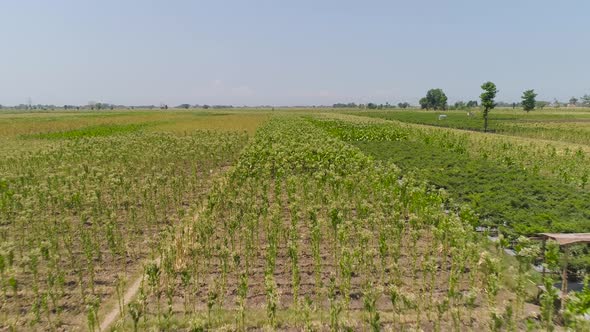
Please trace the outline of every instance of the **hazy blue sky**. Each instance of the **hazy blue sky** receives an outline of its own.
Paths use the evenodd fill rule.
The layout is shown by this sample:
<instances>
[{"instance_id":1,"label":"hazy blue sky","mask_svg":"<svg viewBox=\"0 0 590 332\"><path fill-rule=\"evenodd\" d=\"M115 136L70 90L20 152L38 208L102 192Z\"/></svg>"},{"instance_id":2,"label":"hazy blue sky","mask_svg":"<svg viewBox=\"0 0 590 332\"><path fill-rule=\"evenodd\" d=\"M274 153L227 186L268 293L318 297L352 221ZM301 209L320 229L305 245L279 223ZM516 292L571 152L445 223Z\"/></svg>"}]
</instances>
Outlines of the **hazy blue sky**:
<instances>
[{"instance_id":1,"label":"hazy blue sky","mask_svg":"<svg viewBox=\"0 0 590 332\"><path fill-rule=\"evenodd\" d=\"M271 104L282 105L331 104L337 102L416 102L429 88L442 87L452 101L478 98L482 81L492 80L499 86L499 100L517 100L524 89L535 88L542 100L567 99L590 92L590 1L504 0L489 1L471 0L366 1L326 0L159 1L139 0L0 0L0 105L26 103L28 96L36 103L85 104L90 100L121 104L197 103L247 105Z\"/></svg>"}]
</instances>

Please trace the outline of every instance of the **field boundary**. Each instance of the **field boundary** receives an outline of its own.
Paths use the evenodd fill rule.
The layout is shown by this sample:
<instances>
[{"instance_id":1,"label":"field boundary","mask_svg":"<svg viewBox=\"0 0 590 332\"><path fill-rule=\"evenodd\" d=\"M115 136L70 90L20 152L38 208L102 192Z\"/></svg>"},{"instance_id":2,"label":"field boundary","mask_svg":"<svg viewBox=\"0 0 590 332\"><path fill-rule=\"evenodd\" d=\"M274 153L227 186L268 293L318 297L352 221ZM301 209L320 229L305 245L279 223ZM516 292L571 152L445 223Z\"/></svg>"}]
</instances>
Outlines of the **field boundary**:
<instances>
[{"instance_id":1,"label":"field boundary","mask_svg":"<svg viewBox=\"0 0 590 332\"><path fill-rule=\"evenodd\" d=\"M121 311L119 305L115 304L113 308L107 313L101 321L99 327L99 331L106 331L115 323L121 319ZM140 289L144 274L143 270L140 270L140 274L135 278L133 283L125 291L123 301L123 308L133 301ZM228 183L227 179L227 175L231 173L235 166L232 165L217 174L212 180L209 186L209 192L213 188L215 183L220 183L222 189ZM199 209L194 214L192 220L197 220L206 207L207 196L202 201ZM158 258L144 262L143 265L151 263L159 266L161 259L159 256ZM183 223L177 227L182 228L187 226ZM113 303L113 298L108 301Z\"/></svg>"}]
</instances>

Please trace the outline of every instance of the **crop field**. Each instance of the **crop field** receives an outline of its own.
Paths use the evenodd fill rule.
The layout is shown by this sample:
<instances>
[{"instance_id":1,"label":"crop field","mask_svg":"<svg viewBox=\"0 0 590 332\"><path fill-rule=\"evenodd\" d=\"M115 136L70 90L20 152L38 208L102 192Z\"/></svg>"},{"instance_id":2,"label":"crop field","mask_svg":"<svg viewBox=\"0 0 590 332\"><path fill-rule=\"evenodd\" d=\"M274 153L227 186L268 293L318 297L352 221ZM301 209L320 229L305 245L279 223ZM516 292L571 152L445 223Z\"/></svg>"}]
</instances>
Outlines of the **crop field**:
<instances>
[{"instance_id":1,"label":"crop field","mask_svg":"<svg viewBox=\"0 0 590 332\"><path fill-rule=\"evenodd\" d=\"M495 110L490 117L490 131L495 133L549 140L553 140L588 145L590 141L590 109L582 108L575 110L565 108L561 109L550 109L539 111L537 110L528 114L520 109L515 110L509 109L503 109ZM412 110L394 110L392 111L373 111L361 112L365 116L395 120L404 122L477 131L483 131L483 120L480 111L471 110L472 116L467 115L468 111L449 111L439 112ZM442 120L437 119L440 114L448 115L446 119Z\"/></svg>"},{"instance_id":2,"label":"crop field","mask_svg":"<svg viewBox=\"0 0 590 332\"><path fill-rule=\"evenodd\" d=\"M0 122L3 157L0 161L0 273L2 280L2 306L0 312L0 326L54 327L68 330L86 321L87 306L96 306L122 287L125 276L136 274L143 268L141 264L160 244L159 235L184 216L207 192L212 180L233 164L247 140L254 121L262 122L264 116L252 115L248 117L224 115L228 127L219 127L218 131L211 130L222 122L197 120L191 118L217 117L204 114L174 114L131 114L113 113L99 116L91 114L44 114L2 115ZM181 130L174 132L166 129L174 121L182 123ZM234 131L236 123L246 122L241 131Z\"/></svg>"},{"instance_id":3,"label":"crop field","mask_svg":"<svg viewBox=\"0 0 590 332\"><path fill-rule=\"evenodd\" d=\"M552 114L529 115L543 125L543 135L525 128L531 124L516 117L502 125L502 136L428 125L426 115L435 117L434 112L348 112L317 110L126 111L116 110L107 112L35 113L0 113L0 245L0 330L114 331L175 330L413 330L436 331L553 329L565 326L583 329L583 322L559 317L553 305L557 295L549 292L537 299L536 285L541 277L529 267L539 256L539 246L519 236L546 231L590 231L589 147L585 142L584 111L575 115L581 131L565 133ZM476 226L495 227L503 234L497 243L475 230ZM548 267L555 270L559 264L555 248L549 245ZM583 247L573 265L583 271L588 265ZM516 257L504 256L507 238L513 240Z\"/></svg>"},{"instance_id":4,"label":"crop field","mask_svg":"<svg viewBox=\"0 0 590 332\"><path fill-rule=\"evenodd\" d=\"M490 209L500 214L480 212L480 216L497 225L513 222L510 229L515 229L522 234L533 234L544 231L579 232L589 231L587 221L590 216L589 196L590 161L587 146L555 141L522 139L518 137L491 135L424 126L406 125L400 122L380 121L380 126L392 131L393 127L405 137L401 140L346 138L363 150L380 159L391 159L404 170L416 172L419 177L457 194L457 198L473 202L476 208ZM520 217L504 213L519 212L519 208L525 214ZM357 117L357 121L369 121L368 117ZM342 126L342 123L332 121L332 126Z\"/></svg>"},{"instance_id":5,"label":"crop field","mask_svg":"<svg viewBox=\"0 0 590 332\"><path fill-rule=\"evenodd\" d=\"M403 140L379 140L355 139L350 142L377 159L392 161L406 172L435 186L446 190L456 204L466 204L479 215L479 225L499 229L505 234L515 238L520 235L531 236L541 232L590 232L590 188L588 184L590 176L590 162L588 145L546 139L538 140L518 135L489 135L467 131L409 124L400 122L365 118L366 113L357 113L356 121L377 122L406 133ZM581 272L588 270L590 259L586 246L575 248L570 266L574 271ZM382 114L382 118L388 118L389 113ZM574 113L574 119L582 113ZM512 125L521 125L517 120ZM551 117L551 114L538 116Z\"/></svg>"}]
</instances>

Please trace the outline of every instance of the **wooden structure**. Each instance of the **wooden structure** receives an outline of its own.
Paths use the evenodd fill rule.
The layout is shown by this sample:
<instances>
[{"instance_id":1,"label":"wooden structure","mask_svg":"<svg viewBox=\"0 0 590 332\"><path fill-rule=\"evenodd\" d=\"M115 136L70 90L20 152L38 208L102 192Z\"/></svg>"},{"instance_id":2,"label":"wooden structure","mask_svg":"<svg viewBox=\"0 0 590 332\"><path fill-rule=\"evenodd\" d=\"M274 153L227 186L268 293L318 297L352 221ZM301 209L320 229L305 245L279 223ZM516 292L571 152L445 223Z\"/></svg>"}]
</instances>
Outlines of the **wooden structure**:
<instances>
[{"instance_id":1,"label":"wooden structure","mask_svg":"<svg viewBox=\"0 0 590 332\"><path fill-rule=\"evenodd\" d=\"M575 244L586 243L590 243L590 233L540 233L537 237L543 241L542 249L544 257L546 242L548 240L553 240L557 242L559 246L563 248L564 256L563 266L562 270L562 274L561 295L565 297L568 291L567 270L568 261L569 257L569 246ZM545 269L543 266L542 274L543 272L543 278L545 275Z\"/></svg>"}]
</instances>

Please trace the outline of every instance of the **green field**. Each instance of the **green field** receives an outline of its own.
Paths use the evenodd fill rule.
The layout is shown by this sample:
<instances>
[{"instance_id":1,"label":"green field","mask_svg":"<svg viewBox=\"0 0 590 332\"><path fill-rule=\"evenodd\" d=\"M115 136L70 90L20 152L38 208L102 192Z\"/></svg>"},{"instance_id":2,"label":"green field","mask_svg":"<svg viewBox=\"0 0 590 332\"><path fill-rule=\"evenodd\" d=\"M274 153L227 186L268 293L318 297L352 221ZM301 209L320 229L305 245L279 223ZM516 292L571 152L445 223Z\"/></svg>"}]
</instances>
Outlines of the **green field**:
<instances>
[{"instance_id":1,"label":"green field","mask_svg":"<svg viewBox=\"0 0 590 332\"><path fill-rule=\"evenodd\" d=\"M519 109L496 109L490 115L489 131L494 133L568 142L588 145L590 141L590 109L582 108L574 110L563 107L563 109L537 110L527 113ZM415 110L397 110L373 112L373 111L362 112L362 115L366 116L419 124L477 131L483 131L484 123L480 110L475 109L470 111L473 116L468 116L468 111L446 111L442 112ZM447 115L445 119L439 120L439 115Z\"/></svg>"},{"instance_id":2,"label":"green field","mask_svg":"<svg viewBox=\"0 0 590 332\"><path fill-rule=\"evenodd\" d=\"M200 110L0 113L0 255L0 330L277 330L536 330L554 326L584 329L569 306L565 317L553 309L554 293L535 299L539 276L529 265L539 258L539 246L520 237L544 231L590 232L590 146L586 139L590 124L590 111L549 110L528 114L499 109L491 118L493 133L479 133L480 115L470 118L463 112L446 112L449 118L439 121L435 112L413 110L368 112L327 109L225 110ZM482 226L498 229L508 241L491 242L474 228ZM586 248L576 248L572 267L580 272L588 268ZM516 258L503 255L506 245L518 252ZM548 256L549 268L557 270L560 261Z\"/></svg>"},{"instance_id":3,"label":"green field","mask_svg":"<svg viewBox=\"0 0 590 332\"><path fill-rule=\"evenodd\" d=\"M588 191L589 160L586 146L558 141L538 141L495 135L472 134L467 131L452 131L430 127L407 126L396 122L372 124L372 128L387 126L397 133L398 139L351 137L342 137L377 158L391 160L405 171L415 173L417 177L449 192L460 202L468 202L478 211L482 223L505 227L505 231L528 235L549 231L560 232L590 232L590 209ZM380 113L358 113L360 119L368 115L385 119L411 117L410 113L393 111ZM435 115L422 112L412 120ZM355 131L341 128L346 136ZM511 122L514 126L520 122L516 119ZM546 121L552 116L542 115Z\"/></svg>"}]
</instances>

